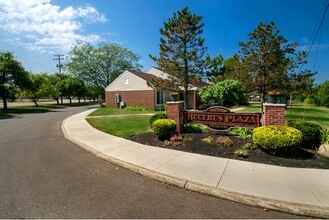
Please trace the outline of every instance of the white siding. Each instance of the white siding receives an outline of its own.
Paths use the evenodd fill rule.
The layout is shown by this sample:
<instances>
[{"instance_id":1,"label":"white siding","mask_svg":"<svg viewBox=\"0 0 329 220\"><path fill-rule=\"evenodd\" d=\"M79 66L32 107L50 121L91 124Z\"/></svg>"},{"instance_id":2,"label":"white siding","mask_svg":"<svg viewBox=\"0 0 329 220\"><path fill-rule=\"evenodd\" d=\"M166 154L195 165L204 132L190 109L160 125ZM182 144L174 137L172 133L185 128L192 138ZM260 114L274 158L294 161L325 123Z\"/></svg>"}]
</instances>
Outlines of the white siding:
<instances>
[{"instance_id":1,"label":"white siding","mask_svg":"<svg viewBox=\"0 0 329 220\"><path fill-rule=\"evenodd\" d=\"M166 73L156 68L152 67L150 67L146 72L146 73L154 75L160 78L167 79L168 79L168 76L170 76Z\"/></svg>"},{"instance_id":2,"label":"white siding","mask_svg":"<svg viewBox=\"0 0 329 220\"><path fill-rule=\"evenodd\" d=\"M148 87L145 80L139 77L128 71L124 71L120 76L115 79L112 83L105 88L105 91L134 91L149 90L153 90L152 88Z\"/></svg>"}]
</instances>

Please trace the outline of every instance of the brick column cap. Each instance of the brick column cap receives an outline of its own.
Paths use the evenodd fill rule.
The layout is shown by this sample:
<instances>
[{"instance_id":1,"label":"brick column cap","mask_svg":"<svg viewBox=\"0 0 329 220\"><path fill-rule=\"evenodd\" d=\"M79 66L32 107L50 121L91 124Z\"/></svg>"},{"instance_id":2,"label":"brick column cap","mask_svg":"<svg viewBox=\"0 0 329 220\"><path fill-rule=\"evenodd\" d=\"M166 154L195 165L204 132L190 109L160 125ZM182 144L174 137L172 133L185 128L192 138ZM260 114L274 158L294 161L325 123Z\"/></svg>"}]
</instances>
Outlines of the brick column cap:
<instances>
[{"instance_id":1,"label":"brick column cap","mask_svg":"<svg viewBox=\"0 0 329 220\"><path fill-rule=\"evenodd\" d=\"M281 104L267 103L263 103L264 106L271 106L284 107L287 105L285 104Z\"/></svg>"}]
</instances>

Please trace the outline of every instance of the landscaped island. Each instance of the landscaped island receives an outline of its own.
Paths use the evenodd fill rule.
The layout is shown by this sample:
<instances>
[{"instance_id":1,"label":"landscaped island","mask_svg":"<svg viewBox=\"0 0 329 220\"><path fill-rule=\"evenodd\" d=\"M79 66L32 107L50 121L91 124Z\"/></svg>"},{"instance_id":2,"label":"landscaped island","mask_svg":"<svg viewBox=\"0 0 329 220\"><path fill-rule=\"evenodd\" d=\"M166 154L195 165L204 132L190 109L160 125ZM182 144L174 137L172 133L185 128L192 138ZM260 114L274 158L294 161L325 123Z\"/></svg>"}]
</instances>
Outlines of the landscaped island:
<instances>
[{"instance_id":1,"label":"landscaped island","mask_svg":"<svg viewBox=\"0 0 329 220\"><path fill-rule=\"evenodd\" d=\"M128 139L134 141L151 146L202 154L207 155L260 163L291 167L329 169L329 159L317 154L316 149L312 149L298 148L295 153L288 155L274 155L267 152L255 145L252 139L250 130L241 129L234 132L221 133L201 128L197 126L188 126L190 129L179 135L174 135L164 140L160 140L152 131L149 121L152 116L156 112L148 111L132 111L128 109L100 108L89 116L86 120L94 127L107 133L123 137ZM306 121L319 123L324 129L329 127L328 109L322 107L310 106L305 110L305 106L301 105L297 105L292 108L287 108L286 113L286 121L303 118ZM238 112L260 112L260 104L252 104L244 107Z\"/></svg>"}]
</instances>

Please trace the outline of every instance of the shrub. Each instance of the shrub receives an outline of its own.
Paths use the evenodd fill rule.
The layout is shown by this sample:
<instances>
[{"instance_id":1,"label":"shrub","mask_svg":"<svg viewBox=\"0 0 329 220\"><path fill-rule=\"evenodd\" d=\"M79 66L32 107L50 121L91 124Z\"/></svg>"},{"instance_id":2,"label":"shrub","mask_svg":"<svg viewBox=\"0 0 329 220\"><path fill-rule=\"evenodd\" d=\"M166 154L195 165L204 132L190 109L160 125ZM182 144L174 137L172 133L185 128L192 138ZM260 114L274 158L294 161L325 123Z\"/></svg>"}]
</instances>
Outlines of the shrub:
<instances>
[{"instance_id":1,"label":"shrub","mask_svg":"<svg viewBox=\"0 0 329 220\"><path fill-rule=\"evenodd\" d=\"M175 135L171 137L170 138L169 140L165 140L164 145L166 146L171 145L175 145L173 146L184 144L185 142L189 142L193 140L192 138L187 136L188 135L179 136Z\"/></svg>"},{"instance_id":2,"label":"shrub","mask_svg":"<svg viewBox=\"0 0 329 220\"><path fill-rule=\"evenodd\" d=\"M266 126L260 127L254 129L252 138L253 138L253 143L265 150L272 154L278 155L276 154L290 155L296 153L302 141L302 133L295 128L286 126Z\"/></svg>"},{"instance_id":3,"label":"shrub","mask_svg":"<svg viewBox=\"0 0 329 220\"><path fill-rule=\"evenodd\" d=\"M184 124L183 127L183 132L186 133L205 133L207 130L206 126L202 125L192 124Z\"/></svg>"},{"instance_id":4,"label":"shrub","mask_svg":"<svg viewBox=\"0 0 329 220\"><path fill-rule=\"evenodd\" d=\"M253 129L249 128L235 128L231 130L230 133L234 135L240 137L238 138L249 139L252 137Z\"/></svg>"},{"instance_id":5,"label":"shrub","mask_svg":"<svg viewBox=\"0 0 329 220\"><path fill-rule=\"evenodd\" d=\"M248 149L253 150L257 148L257 146L251 143L247 143L243 145L242 148L244 149Z\"/></svg>"},{"instance_id":6,"label":"shrub","mask_svg":"<svg viewBox=\"0 0 329 220\"><path fill-rule=\"evenodd\" d=\"M163 112L158 112L160 113L157 113L150 118L149 121L149 122L152 127L153 122L159 119L167 119L167 114Z\"/></svg>"},{"instance_id":7,"label":"shrub","mask_svg":"<svg viewBox=\"0 0 329 220\"><path fill-rule=\"evenodd\" d=\"M142 107L133 105L132 106L128 106L124 109L126 110L131 111L144 111L148 110L144 107Z\"/></svg>"},{"instance_id":8,"label":"shrub","mask_svg":"<svg viewBox=\"0 0 329 220\"><path fill-rule=\"evenodd\" d=\"M152 128L155 135L157 135L160 140L164 140L169 138L172 137L175 132L176 127L176 123L174 120L168 119L158 119L152 123Z\"/></svg>"},{"instance_id":9,"label":"shrub","mask_svg":"<svg viewBox=\"0 0 329 220\"><path fill-rule=\"evenodd\" d=\"M202 139L201 140L202 142L210 144L214 142L214 138L210 136Z\"/></svg>"},{"instance_id":10,"label":"shrub","mask_svg":"<svg viewBox=\"0 0 329 220\"><path fill-rule=\"evenodd\" d=\"M309 149L314 149L318 148L321 144L322 136L321 138L322 128L320 125L313 123L300 120L290 120L292 121L288 121L288 126L293 127L297 129L303 134L302 139L301 147Z\"/></svg>"},{"instance_id":11,"label":"shrub","mask_svg":"<svg viewBox=\"0 0 329 220\"><path fill-rule=\"evenodd\" d=\"M244 158L248 157L248 151L244 149L236 149L238 150L234 150L233 154L239 157L244 157Z\"/></svg>"},{"instance_id":12,"label":"shrub","mask_svg":"<svg viewBox=\"0 0 329 220\"><path fill-rule=\"evenodd\" d=\"M329 130L328 129L324 129L320 132L322 133L321 136L322 137L321 144L329 144Z\"/></svg>"},{"instance_id":13,"label":"shrub","mask_svg":"<svg viewBox=\"0 0 329 220\"><path fill-rule=\"evenodd\" d=\"M222 144L226 147L232 147L233 145L233 141L228 137L219 137L216 139L216 143L218 143Z\"/></svg>"}]
</instances>

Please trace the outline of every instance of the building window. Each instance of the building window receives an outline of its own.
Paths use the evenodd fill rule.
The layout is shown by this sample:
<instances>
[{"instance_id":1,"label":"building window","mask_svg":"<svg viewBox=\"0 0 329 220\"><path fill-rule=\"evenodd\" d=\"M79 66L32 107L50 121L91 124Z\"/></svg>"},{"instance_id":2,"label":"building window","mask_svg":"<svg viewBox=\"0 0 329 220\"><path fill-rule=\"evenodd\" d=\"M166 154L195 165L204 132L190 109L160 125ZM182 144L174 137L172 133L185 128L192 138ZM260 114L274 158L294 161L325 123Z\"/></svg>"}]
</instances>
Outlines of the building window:
<instances>
[{"instance_id":1,"label":"building window","mask_svg":"<svg viewBox=\"0 0 329 220\"><path fill-rule=\"evenodd\" d=\"M157 91L156 96L156 104L159 105L163 105L164 103L164 92L162 91Z\"/></svg>"},{"instance_id":2,"label":"building window","mask_svg":"<svg viewBox=\"0 0 329 220\"><path fill-rule=\"evenodd\" d=\"M125 79L125 84L128 84L129 82L128 78Z\"/></svg>"}]
</instances>

